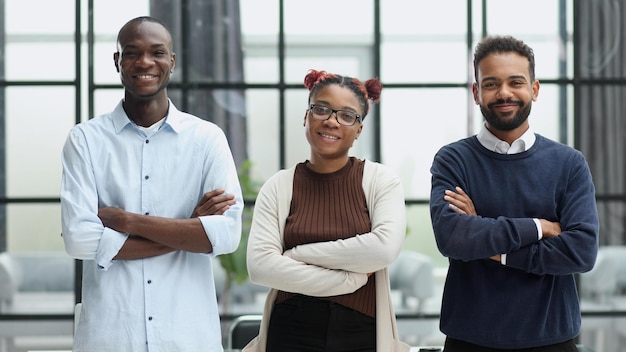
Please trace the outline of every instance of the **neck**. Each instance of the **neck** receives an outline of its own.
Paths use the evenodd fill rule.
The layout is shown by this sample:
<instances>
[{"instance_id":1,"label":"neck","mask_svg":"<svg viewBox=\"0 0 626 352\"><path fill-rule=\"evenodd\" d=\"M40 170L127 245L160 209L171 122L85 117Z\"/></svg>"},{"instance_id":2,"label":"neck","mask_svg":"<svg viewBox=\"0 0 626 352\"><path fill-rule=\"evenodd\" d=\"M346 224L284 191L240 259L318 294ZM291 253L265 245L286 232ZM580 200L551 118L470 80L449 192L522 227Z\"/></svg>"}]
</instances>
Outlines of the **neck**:
<instances>
[{"instance_id":1,"label":"neck","mask_svg":"<svg viewBox=\"0 0 626 352\"><path fill-rule=\"evenodd\" d=\"M349 158L347 156L337 159L331 159L333 160L326 159L322 160L318 159L312 157L308 163L306 163L307 167L315 172L324 174L336 172L342 168L347 164Z\"/></svg>"},{"instance_id":2,"label":"neck","mask_svg":"<svg viewBox=\"0 0 626 352\"><path fill-rule=\"evenodd\" d=\"M129 118L138 125L144 127L149 127L167 115L169 106L169 102L166 96L159 99L145 100L139 100L126 96L123 103L124 109Z\"/></svg>"}]
</instances>

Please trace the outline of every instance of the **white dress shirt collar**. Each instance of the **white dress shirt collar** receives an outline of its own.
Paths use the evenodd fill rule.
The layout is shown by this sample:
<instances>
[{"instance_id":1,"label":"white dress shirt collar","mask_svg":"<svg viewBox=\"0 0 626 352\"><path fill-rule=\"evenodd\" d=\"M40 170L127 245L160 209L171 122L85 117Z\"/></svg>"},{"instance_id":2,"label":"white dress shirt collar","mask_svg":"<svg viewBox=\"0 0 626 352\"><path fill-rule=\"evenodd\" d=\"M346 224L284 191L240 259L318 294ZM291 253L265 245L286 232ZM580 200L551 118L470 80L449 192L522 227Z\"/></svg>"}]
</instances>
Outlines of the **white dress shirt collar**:
<instances>
[{"instance_id":1,"label":"white dress shirt collar","mask_svg":"<svg viewBox=\"0 0 626 352\"><path fill-rule=\"evenodd\" d=\"M536 137L530 126L527 131L510 145L506 142L499 139L486 128L485 122L477 136L478 141L486 148L491 151L502 154L514 154L526 151L532 147L536 141Z\"/></svg>"}]
</instances>

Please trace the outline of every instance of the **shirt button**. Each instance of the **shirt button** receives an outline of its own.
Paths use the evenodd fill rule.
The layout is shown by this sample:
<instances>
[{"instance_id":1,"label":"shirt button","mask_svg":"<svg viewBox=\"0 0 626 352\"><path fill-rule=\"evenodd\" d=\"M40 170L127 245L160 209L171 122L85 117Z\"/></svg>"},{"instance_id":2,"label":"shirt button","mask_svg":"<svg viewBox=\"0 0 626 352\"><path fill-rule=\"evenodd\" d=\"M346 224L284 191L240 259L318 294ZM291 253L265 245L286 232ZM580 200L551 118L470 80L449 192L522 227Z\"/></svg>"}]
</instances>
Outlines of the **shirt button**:
<instances>
[{"instance_id":1,"label":"shirt button","mask_svg":"<svg viewBox=\"0 0 626 352\"><path fill-rule=\"evenodd\" d=\"M147 283L150 284L151 284L152 281L151 280L147 280Z\"/></svg>"},{"instance_id":2,"label":"shirt button","mask_svg":"<svg viewBox=\"0 0 626 352\"><path fill-rule=\"evenodd\" d=\"M147 174L144 178L146 179L144 180L148 180L149 178L149 177Z\"/></svg>"},{"instance_id":3,"label":"shirt button","mask_svg":"<svg viewBox=\"0 0 626 352\"><path fill-rule=\"evenodd\" d=\"M149 142L148 138L145 142L147 145Z\"/></svg>"},{"instance_id":4,"label":"shirt button","mask_svg":"<svg viewBox=\"0 0 626 352\"><path fill-rule=\"evenodd\" d=\"M149 319L147 320L152 321L153 318L151 316L147 318Z\"/></svg>"}]
</instances>

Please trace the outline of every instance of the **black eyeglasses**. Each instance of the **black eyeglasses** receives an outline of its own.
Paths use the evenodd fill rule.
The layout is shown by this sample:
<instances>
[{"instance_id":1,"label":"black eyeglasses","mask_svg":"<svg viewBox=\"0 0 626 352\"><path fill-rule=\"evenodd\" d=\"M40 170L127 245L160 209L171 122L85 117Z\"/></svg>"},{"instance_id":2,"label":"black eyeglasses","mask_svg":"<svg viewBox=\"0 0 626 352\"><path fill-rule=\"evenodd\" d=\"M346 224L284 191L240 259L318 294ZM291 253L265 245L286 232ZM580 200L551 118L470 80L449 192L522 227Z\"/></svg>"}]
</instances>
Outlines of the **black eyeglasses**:
<instances>
[{"instance_id":1,"label":"black eyeglasses","mask_svg":"<svg viewBox=\"0 0 626 352\"><path fill-rule=\"evenodd\" d=\"M309 107L308 111L310 111L312 117L317 120L322 121L328 120L334 112L337 121L340 125L351 126L355 124L357 120L360 122L362 121L362 117L354 112L349 110L339 110L333 109L329 107L321 105L311 104Z\"/></svg>"}]
</instances>

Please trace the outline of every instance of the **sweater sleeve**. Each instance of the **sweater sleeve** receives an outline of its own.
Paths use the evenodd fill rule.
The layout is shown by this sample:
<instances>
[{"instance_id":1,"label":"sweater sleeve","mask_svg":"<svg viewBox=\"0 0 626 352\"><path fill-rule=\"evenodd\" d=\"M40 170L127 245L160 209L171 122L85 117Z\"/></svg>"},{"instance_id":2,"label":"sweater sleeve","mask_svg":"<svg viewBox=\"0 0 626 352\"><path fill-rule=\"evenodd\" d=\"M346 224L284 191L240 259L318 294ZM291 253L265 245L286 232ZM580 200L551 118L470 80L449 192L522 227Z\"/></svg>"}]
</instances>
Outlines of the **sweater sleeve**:
<instances>
[{"instance_id":1,"label":"sweater sleeve","mask_svg":"<svg viewBox=\"0 0 626 352\"><path fill-rule=\"evenodd\" d=\"M366 197L372 225L371 232L357 235L346 239L324 242L318 242L298 246L284 253L292 258L302 262L331 269L345 270L362 273L370 273L380 270L393 262L399 254L406 235L406 214L403 189L399 178L389 169L381 164L370 162L366 162L363 180L363 187Z\"/></svg>"},{"instance_id":2,"label":"sweater sleeve","mask_svg":"<svg viewBox=\"0 0 626 352\"><path fill-rule=\"evenodd\" d=\"M450 258L465 261L485 259L495 255L511 252L538 241L537 228L532 218L516 218L500 216L494 218L479 216L472 216L458 213L449 207L449 203L444 200L445 190L453 190L458 186L465 190L472 199L472 193L481 191L471 189L467 180L470 176L467 161L468 157L459 151L463 146L445 146L436 154L431 169L432 178L431 183L430 208L433 230L438 248L443 255ZM478 164L470 167L479 168Z\"/></svg>"},{"instance_id":3,"label":"sweater sleeve","mask_svg":"<svg viewBox=\"0 0 626 352\"><path fill-rule=\"evenodd\" d=\"M268 180L261 188L256 200L247 248L247 265L250 278L252 282L280 290L314 296L330 296L351 293L366 284L368 279L367 274L341 270L334 270L311 264L291 258L283 254L283 247L282 234L289 207L290 197L284 197L285 188L291 190L290 183L286 186L284 180L280 177L291 171L282 171Z\"/></svg>"},{"instance_id":4,"label":"sweater sleeve","mask_svg":"<svg viewBox=\"0 0 626 352\"><path fill-rule=\"evenodd\" d=\"M507 266L515 268L539 275L547 274L558 275L563 275L590 271L594 264L597 256L599 223L595 196L595 190L588 165L580 152L575 152L571 161L565 164L570 166L567 173L562 180L565 185L565 190L557 205L558 220L561 226L562 232L559 236L545 238L538 242L509 253L507 257Z\"/></svg>"}]
</instances>

